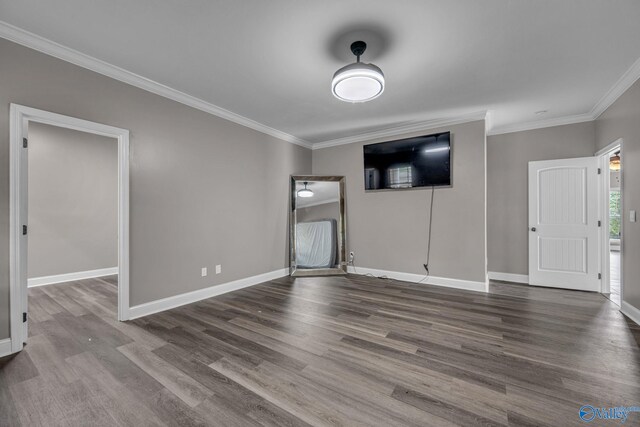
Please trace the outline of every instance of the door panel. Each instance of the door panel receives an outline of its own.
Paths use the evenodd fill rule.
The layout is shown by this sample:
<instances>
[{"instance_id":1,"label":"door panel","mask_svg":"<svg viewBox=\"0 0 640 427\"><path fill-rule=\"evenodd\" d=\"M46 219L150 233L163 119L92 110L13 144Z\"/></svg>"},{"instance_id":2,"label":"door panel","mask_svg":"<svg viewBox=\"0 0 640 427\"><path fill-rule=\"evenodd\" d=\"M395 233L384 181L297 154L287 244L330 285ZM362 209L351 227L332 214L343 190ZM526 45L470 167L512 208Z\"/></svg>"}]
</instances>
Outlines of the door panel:
<instances>
[{"instance_id":1,"label":"door panel","mask_svg":"<svg viewBox=\"0 0 640 427\"><path fill-rule=\"evenodd\" d=\"M586 168L550 168L538 171L540 191L539 223L552 225L557 224L586 224L587 220L586 193Z\"/></svg>"},{"instance_id":2,"label":"door panel","mask_svg":"<svg viewBox=\"0 0 640 427\"><path fill-rule=\"evenodd\" d=\"M529 162L529 283L534 285L593 291L600 291L598 241L598 161L596 157Z\"/></svg>"},{"instance_id":3,"label":"door panel","mask_svg":"<svg viewBox=\"0 0 640 427\"><path fill-rule=\"evenodd\" d=\"M542 237L538 241L539 249L539 269L543 271L558 271L563 272L586 273L586 255L587 239L560 238Z\"/></svg>"}]
</instances>

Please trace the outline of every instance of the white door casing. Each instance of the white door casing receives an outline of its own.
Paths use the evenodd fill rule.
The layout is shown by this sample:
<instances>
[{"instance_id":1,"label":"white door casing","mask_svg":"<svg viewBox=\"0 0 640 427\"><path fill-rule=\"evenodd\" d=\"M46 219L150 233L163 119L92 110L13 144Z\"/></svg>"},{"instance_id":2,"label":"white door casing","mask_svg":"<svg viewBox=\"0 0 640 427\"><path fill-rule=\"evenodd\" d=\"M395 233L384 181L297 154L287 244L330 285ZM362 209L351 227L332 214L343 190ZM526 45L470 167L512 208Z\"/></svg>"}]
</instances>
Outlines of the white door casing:
<instances>
[{"instance_id":1,"label":"white door casing","mask_svg":"<svg viewBox=\"0 0 640 427\"><path fill-rule=\"evenodd\" d=\"M11 354L21 350L28 337L27 322L23 322L23 313L27 313L27 249L28 239L24 232L23 226L28 226L27 208L28 148L24 148L24 141L27 137L28 122L36 122L114 138L118 140L118 320L129 320L129 156L130 150L128 130L15 104L10 104L10 246L9 291Z\"/></svg>"},{"instance_id":2,"label":"white door casing","mask_svg":"<svg viewBox=\"0 0 640 427\"><path fill-rule=\"evenodd\" d=\"M599 265L598 185L599 181L597 157L529 162L529 283L532 285L600 292Z\"/></svg>"},{"instance_id":3,"label":"white door casing","mask_svg":"<svg viewBox=\"0 0 640 427\"><path fill-rule=\"evenodd\" d=\"M28 239L27 235L28 229L28 200L26 196L19 199L20 206L20 222L22 230L18 238L21 238L20 253L20 266L21 272L20 276L22 285L27 280L28 246ZM22 122L23 134L23 149L20 150L19 159L20 164L19 168L20 178L23 183L28 187L28 149L27 145L28 137L28 123L26 120ZM26 343L28 335L28 319L24 317L22 325L22 331L23 343ZM27 292L23 292L21 296L22 302L22 313L28 313L28 297Z\"/></svg>"}]
</instances>

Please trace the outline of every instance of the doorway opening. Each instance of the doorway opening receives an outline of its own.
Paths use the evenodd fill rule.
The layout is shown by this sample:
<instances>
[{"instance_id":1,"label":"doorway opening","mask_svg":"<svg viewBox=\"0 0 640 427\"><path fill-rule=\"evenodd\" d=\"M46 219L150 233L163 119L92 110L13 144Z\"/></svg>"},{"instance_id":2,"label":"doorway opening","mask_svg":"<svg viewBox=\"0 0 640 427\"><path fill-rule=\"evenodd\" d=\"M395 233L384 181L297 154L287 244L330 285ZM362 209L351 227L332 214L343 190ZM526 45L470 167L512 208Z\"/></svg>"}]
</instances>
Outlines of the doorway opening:
<instances>
[{"instance_id":1,"label":"doorway opening","mask_svg":"<svg viewBox=\"0 0 640 427\"><path fill-rule=\"evenodd\" d=\"M41 296L48 292L83 292L53 286L45 292L36 287L81 280L94 280L117 293L118 320L127 320L129 305L129 205L128 197L129 177L129 132L126 130L18 105L12 103L10 129L11 150L10 155L10 229L10 275L11 353L19 352L27 341L29 318L29 294ZM39 300L34 298L34 321L38 313Z\"/></svg>"},{"instance_id":2,"label":"doorway opening","mask_svg":"<svg viewBox=\"0 0 640 427\"><path fill-rule=\"evenodd\" d=\"M622 169L622 141L616 141L600 153L600 162L603 175L601 198L603 224L602 231L602 244L601 248L602 258L602 293L616 305L621 306L622 286L623 216Z\"/></svg>"}]
</instances>

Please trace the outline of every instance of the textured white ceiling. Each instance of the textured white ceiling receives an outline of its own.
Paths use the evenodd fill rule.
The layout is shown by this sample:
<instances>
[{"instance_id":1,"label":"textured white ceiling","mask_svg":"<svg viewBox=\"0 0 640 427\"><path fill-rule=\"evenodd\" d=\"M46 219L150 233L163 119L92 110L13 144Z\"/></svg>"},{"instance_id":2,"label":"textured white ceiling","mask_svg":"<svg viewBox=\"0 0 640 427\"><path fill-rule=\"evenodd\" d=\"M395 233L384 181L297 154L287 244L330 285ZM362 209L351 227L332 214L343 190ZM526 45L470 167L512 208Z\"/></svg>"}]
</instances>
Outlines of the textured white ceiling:
<instances>
[{"instance_id":1,"label":"textured white ceiling","mask_svg":"<svg viewBox=\"0 0 640 427\"><path fill-rule=\"evenodd\" d=\"M397 0L324 0L320 1L280 0L160 0L55 0L0 0L1 20L279 130L311 142L319 142L431 119L453 117L491 109L494 128L587 113L640 56L640 0ZM370 45L362 60L381 66L388 82L383 96L366 104L347 104L332 97L329 84L334 71L353 60L348 44L360 37ZM534 115L538 110L549 110L545 115Z\"/></svg>"},{"instance_id":2,"label":"textured white ceiling","mask_svg":"<svg viewBox=\"0 0 640 427\"><path fill-rule=\"evenodd\" d=\"M339 199L339 182L308 181L307 188L313 191L313 197L307 198L296 198L297 207L301 208L318 205L326 203L338 201ZM298 191L304 188L303 182L297 182L295 191Z\"/></svg>"}]
</instances>

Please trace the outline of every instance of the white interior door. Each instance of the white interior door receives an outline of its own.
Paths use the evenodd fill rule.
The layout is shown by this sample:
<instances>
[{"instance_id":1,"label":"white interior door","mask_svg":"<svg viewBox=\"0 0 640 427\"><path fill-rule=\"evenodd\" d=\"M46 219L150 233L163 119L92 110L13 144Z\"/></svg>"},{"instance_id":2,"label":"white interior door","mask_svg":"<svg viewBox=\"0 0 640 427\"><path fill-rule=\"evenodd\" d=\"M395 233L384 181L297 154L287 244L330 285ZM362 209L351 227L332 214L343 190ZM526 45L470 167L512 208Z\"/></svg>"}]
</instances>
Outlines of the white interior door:
<instances>
[{"instance_id":1,"label":"white interior door","mask_svg":"<svg viewBox=\"0 0 640 427\"><path fill-rule=\"evenodd\" d=\"M599 265L598 181L599 183L598 161L595 157L529 162L529 284L534 285L600 292Z\"/></svg>"}]
</instances>

